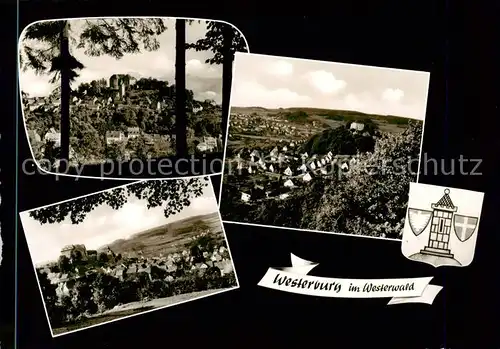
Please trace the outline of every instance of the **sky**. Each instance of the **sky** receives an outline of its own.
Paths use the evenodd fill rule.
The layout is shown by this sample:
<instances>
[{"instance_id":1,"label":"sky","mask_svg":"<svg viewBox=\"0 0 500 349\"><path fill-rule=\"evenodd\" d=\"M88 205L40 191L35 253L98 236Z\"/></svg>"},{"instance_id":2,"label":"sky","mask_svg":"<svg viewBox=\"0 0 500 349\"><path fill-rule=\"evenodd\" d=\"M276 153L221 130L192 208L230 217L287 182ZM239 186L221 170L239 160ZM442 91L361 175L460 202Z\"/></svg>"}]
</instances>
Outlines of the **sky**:
<instances>
[{"instance_id":1,"label":"sky","mask_svg":"<svg viewBox=\"0 0 500 349\"><path fill-rule=\"evenodd\" d=\"M414 71L309 60L247 53L236 53L231 96L231 106L243 107L285 108L296 107L305 107L346 110L352 110L367 113L399 116L423 120L425 116L430 73Z\"/></svg>"},{"instance_id":2,"label":"sky","mask_svg":"<svg viewBox=\"0 0 500 349\"><path fill-rule=\"evenodd\" d=\"M167 17L166 24L167 30L158 37L160 44L160 49L153 52L146 52L139 54L128 54L118 60L109 56L91 57L86 56L83 49L78 49L70 43L70 52L86 67L79 72L80 76L74 83L73 89L81 83L103 78L108 78L114 74L129 74L139 77L149 77L166 80L170 83L174 84L175 64L175 19ZM222 83L222 66L212 66L204 63L206 59L212 56L212 52L197 52L193 50L186 50L186 88L193 90L196 99L202 100L211 99L221 103ZM50 77L45 75L38 75L32 70L20 73L20 84L22 90L32 96L46 96L57 86L49 83ZM186 25L186 43L192 43L205 36L207 21L201 21L201 23L194 22L190 25ZM78 37L82 27L82 20L71 20L72 37ZM22 50L23 36L21 33L20 46Z\"/></svg>"},{"instance_id":3,"label":"sky","mask_svg":"<svg viewBox=\"0 0 500 349\"><path fill-rule=\"evenodd\" d=\"M172 222L193 216L219 212L214 192L210 180L208 184L204 189L203 195L192 200L190 206L186 207L179 213L166 218L161 207L147 209L147 200L139 200L133 194L121 209L115 210L106 205L99 206L89 213L81 224L72 224L68 216L64 222L43 225L29 216L29 211L20 212L21 221L32 259L35 264L44 263L48 261L57 260L63 247L72 244L85 244L87 249L95 249L119 239L127 239L136 233Z\"/></svg>"}]
</instances>

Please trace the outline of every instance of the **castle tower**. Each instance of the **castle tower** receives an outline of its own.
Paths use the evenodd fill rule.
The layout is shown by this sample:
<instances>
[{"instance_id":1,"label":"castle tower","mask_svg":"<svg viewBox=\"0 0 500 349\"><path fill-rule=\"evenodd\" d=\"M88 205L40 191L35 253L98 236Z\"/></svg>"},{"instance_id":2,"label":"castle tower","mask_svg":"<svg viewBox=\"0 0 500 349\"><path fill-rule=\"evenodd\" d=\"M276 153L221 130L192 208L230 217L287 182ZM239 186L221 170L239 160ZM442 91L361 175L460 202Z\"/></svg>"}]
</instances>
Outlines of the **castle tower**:
<instances>
[{"instance_id":1,"label":"castle tower","mask_svg":"<svg viewBox=\"0 0 500 349\"><path fill-rule=\"evenodd\" d=\"M425 254L443 257L453 258L453 255L448 248L452 226L453 216L457 209L454 205L449 196L450 191L449 189L445 189L443 197L436 203L431 205L433 210L428 245L419 252Z\"/></svg>"}]
</instances>

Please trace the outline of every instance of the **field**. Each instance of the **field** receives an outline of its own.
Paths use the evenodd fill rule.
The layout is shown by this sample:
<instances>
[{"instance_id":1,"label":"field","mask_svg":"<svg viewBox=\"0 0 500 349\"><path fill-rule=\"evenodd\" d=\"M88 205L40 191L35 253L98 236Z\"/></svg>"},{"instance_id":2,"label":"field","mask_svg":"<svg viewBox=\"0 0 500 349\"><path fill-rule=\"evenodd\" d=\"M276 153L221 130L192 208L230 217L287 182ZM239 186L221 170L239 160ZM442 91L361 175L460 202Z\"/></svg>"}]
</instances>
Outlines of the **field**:
<instances>
[{"instance_id":1,"label":"field","mask_svg":"<svg viewBox=\"0 0 500 349\"><path fill-rule=\"evenodd\" d=\"M152 257L158 257L160 253L164 255L177 252L180 246L186 243L199 232L194 229L197 225L202 224L207 226L212 233L221 233L222 229L219 213L215 212L207 215L191 217L138 233L127 239L117 240L108 245L101 247L98 251L105 251L108 246L116 253L124 255L141 251L145 258ZM223 239L222 233L220 239Z\"/></svg>"},{"instance_id":2,"label":"field","mask_svg":"<svg viewBox=\"0 0 500 349\"><path fill-rule=\"evenodd\" d=\"M213 289L209 290L178 295L170 297L156 299L146 302L136 302L130 303L116 307L101 314L95 316L64 327L53 329L53 334L56 335L58 334L76 330L103 323L142 313L146 311L160 308L180 303L181 302L205 296L222 291L221 289Z\"/></svg>"}]
</instances>

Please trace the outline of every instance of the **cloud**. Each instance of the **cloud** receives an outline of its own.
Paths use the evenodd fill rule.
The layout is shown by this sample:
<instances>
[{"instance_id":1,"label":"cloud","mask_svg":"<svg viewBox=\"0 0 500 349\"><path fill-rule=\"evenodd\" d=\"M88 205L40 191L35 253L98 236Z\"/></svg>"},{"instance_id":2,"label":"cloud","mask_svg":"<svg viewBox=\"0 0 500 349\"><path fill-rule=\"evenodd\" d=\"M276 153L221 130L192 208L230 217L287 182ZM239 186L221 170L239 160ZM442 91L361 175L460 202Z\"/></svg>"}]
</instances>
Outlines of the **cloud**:
<instances>
[{"instance_id":1,"label":"cloud","mask_svg":"<svg viewBox=\"0 0 500 349\"><path fill-rule=\"evenodd\" d=\"M321 92L327 94L337 93L338 92L346 87L346 82L342 80L336 79L332 73L326 71L321 70L317 71L311 72L306 75L311 84Z\"/></svg>"},{"instance_id":2,"label":"cloud","mask_svg":"<svg viewBox=\"0 0 500 349\"><path fill-rule=\"evenodd\" d=\"M271 108L278 108L284 105L293 105L298 107L305 106L309 103L311 99L309 96L301 95L286 88L268 89L261 85L255 82L242 82L235 82L232 94L232 100L231 104L235 106L257 106Z\"/></svg>"},{"instance_id":3,"label":"cloud","mask_svg":"<svg viewBox=\"0 0 500 349\"><path fill-rule=\"evenodd\" d=\"M186 74L194 76L201 78L212 78L216 77L221 78L222 72L220 66L216 65L212 65L206 64L197 59L192 59L186 62Z\"/></svg>"},{"instance_id":4,"label":"cloud","mask_svg":"<svg viewBox=\"0 0 500 349\"><path fill-rule=\"evenodd\" d=\"M402 89L396 89L388 88L384 90L382 94L382 99L391 102L397 102L401 100L404 96L404 91L400 90Z\"/></svg>"},{"instance_id":5,"label":"cloud","mask_svg":"<svg viewBox=\"0 0 500 349\"><path fill-rule=\"evenodd\" d=\"M352 94L348 94L345 98L344 101L347 107L347 109L358 110L364 107L364 104L361 99Z\"/></svg>"},{"instance_id":6,"label":"cloud","mask_svg":"<svg viewBox=\"0 0 500 349\"><path fill-rule=\"evenodd\" d=\"M287 62L283 60L278 60L280 61L273 62L268 68L268 73L272 74L273 75L284 76L288 76L292 75L294 70L293 68L293 64L289 62Z\"/></svg>"}]
</instances>

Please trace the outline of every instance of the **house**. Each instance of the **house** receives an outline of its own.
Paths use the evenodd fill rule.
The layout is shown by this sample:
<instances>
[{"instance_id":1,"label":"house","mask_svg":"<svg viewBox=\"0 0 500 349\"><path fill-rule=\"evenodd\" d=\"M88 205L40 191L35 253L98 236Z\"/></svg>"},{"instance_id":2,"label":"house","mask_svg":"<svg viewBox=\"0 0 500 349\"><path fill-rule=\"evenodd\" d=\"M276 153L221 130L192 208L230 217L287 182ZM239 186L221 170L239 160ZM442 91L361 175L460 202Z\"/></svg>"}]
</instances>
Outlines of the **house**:
<instances>
[{"instance_id":1,"label":"house","mask_svg":"<svg viewBox=\"0 0 500 349\"><path fill-rule=\"evenodd\" d=\"M108 145L114 143L121 142L126 140L126 138L123 132L117 131L110 131L106 132L106 141Z\"/></svg>"},{"instance_id":2,"label":"house","mask_svg":"<svg viewBox=\"0 0 500 349\"><path fill-rule=\"evenodd\" d=\"M288 150L287 146L284 146L282 149L282 151L286 152Z\"/></svg>"},{"instance_id":3,"label":"house","mask_svg":"<svg viewBox=\"0 0 500 349\"><path fill-rule=\"evenodd\" d=\"M47 142L53 142L55 143L55 147L60 147L61 141L61 133L59 132L55 132L54 128L52 128L45 134L44 139L44 141Z\"/></svg>"},{"instance_id":4,"label":"house","mask_svg":"<svg viewBox=\"0 0 500 349\"><path fill-rule=\"evenodd\" d=\"M251 196L249 194L245 193L241 193L241 200L245 202L251 201L250 200Z\"/></svg>"},{"instance_id":5,"label":"house","mask_svg":"<svg viewBox=\"0 0 500 349\"><path fill-rule=\"evenodd\" d=\"M127 129L127 133L128 139L136 138L140 136L141 132L141 131L139 127L128 127Z\"/></svg>"},{"instance_id":6,"label":"house","mask_svg":"<svg viewBox=\"0 0 500 349\"><path fill-rule=\"evenodd\" d=\"M325 169L324 167L320 169L321 174L326 175L328 174L328 170L327 172L326 167Z\"/></svg>"},{"instance_id":7,"label":"house","mask_svg":"<svg viewBox=\"0 0 500 349\"><path fill-rule=\"evenodd\" d=\"M259 152L257 150L253 150L250 155L252 157L259 157L259 158L261 157Z\"/></svg>"},{"instance_id":8,"label":"house","mask_svg":"<svg viewBox=\"0 0 500 349\"><path fill-rule=\"evenodd\" d=\"M212 150L216 148L217 148L217 139L213 137L203 137L203 143L204 143Z\"/></svg>"},{"instance_id":9,"label":"house","mask_svg":"<svg viewBox=\"0 0 500 349\"><path fill-rule=\"evenodd\" d=\"M302 154L301 157L303 159L307 159L309 157L307 152L306 152Z\"/></svg>"},{"instance_id":10,"label":"house","mask_svg":"<svg viewBox=\"0 0 500 349\"><path fill-rule=\"evenodd\" d=\"M278 152L279 152L277 147L274 147L272 151L271 151L269 155L271 156L269 157L276 157L278 156Z\"/></svg>"},{"instance_id":11,"label":"house","mask_svg":"<svg viewBox=\"0 0 500 349\"><path fill-rule=\"evenodd\" d=\"M291 167L287 167L287 168L284 172L284 174L288 176L292 176L293 174L290 168Z\"/></svg>"},{"instance_id":12,"label":"house","mask_svg":"<svg viewBox=\"0 0 500 349\"><path fill-rule=\"evenodd\" d=\"M274 172L274 168L272 164L269 166L269 171Z\"/></svg>"},{"instance_id":13,"label":"house","mask_svg":"<svg viewBox=\"0 0 500 349\"><path fill-rule=\"evenodd\" d=\"M313 160L311 163L310 161L309 167L313 170L317 169L316 168L316 166Z\"/></svg>"},{"instance_id":14,"label":"house","mask_svg":"<svg viewBox=\"0 0 500 349\"><path fill-rule=\"evenodd\" d=\"M320 168L322 165L320 161L318 160L316 163L317 168Z\"/></svg>"},{"instance_id":15,"label":"house","mask_svg":"<svg viewBox=\"0 0 500 349\"><path fill-rule=\"evenodd\" d=\"M353 122L352 124L351 122L350 129L357 131L362 131L364 128L364 124L360 123Z\"/></svg>"},{"instance_id":16,"label":"house","mask_svg":"<svg viewBox=\"0 0 500 349\"><path fill-rule=\"evenodd\" d=\"M83 260L87 260L87 251L85 245L81 244L76 244L78 245L68 245L62 248L61 251L61 255L63 255L67 257L67 258L71 258L72 254L76 252L80 252L81 255Z\"/></svg>"},{"instance_id":17,"label":"house","mask_svg":"<svg viewBox=\"0 0 500 349\"><path fill-rule=\"evenodd\" d=\"M28 130L28 137L31 143L32 142L41 142L41 138L39 134L38 134L36 130Z\"/></svg>"},{"instance_id":18,"label":"house","mask_svg":"<svg viewBox=\"0 0 500 349\"><path fill-rule=\"evenodd\" d=\"M298 170L303 172L307 170L307 166L304 164L302 164L298 169Z\"/></svg>"},{"instance_id":19,"label":"house","mask_svg":"<svg viewBox=\"0 0 500 349\"><path fill-rule=\"evenodd\" d=\"M321 164L324 165L328 162L324 159L326 158L322 158L321 160Z\"/></svg>"},{"instance_id":20,"label":"house","mask_svg":"<svg viewBox=\"0 0 500 349\"><path fill-rule=\"evenodd\" d=\"M205 152L210 150L209 146L205 143L201 142L202 143L199 143L196 147L197 150L201 152Z\"/></svg>"},{"instance_id":21,"label":"house","mask_svg":"<svg viewBox=\"0 0 500 349\"><path fill-rule=\"evenodd\" d=\"M288 181L285 181L284 186L287 187L294 187L294 183L290 180L286 180Z\"/></svg>"},{"instance_id":22,"label":"house","mask_svg":"<svg viewBox=\"0 0 500 349\"><path fill-rule=\"evenodd\" d=\"M284 193L279 195L279 199L283 199L281 200L288 198L289 196L289 194L288 193Z\"/></svg>"},{"instance_id":23,"label":"house","mask_svg":"<svg viewBox=\"0 0 500 349\"><path fill-rule=\"evenodd\" d=\"M345 162L341 165L341 169L344 170L348 170L349 168L349 164L348 166L347 162Z\"/></svg>"},{"instance_id":24,"label":"house","mask_svg":"<svg viewBox=\"0 0 500 349\"><path fill-rule=\"evenodd\" d=\"M310 174L308 173L307 173L302 177L303 181L308 182L311 180L312 180L312 178Z\"/></svg>"}]
</instances>

